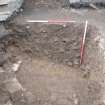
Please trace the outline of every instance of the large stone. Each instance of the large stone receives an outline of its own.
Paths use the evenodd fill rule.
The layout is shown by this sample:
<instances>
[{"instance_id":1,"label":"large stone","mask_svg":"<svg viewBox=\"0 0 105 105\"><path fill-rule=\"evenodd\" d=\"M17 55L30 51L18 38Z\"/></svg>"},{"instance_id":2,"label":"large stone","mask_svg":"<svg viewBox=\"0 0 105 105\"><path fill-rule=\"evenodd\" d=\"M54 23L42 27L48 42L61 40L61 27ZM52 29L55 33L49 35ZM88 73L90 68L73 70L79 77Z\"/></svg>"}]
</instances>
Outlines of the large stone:
<instances>
[{"instance_id":1,"label":"large stone","mask_svg":"<svg viewBox=\"0 0 105 105\"><path fill-rule=\"evenodd\" d=\"M0 0L0 21L4 21L8 19L11 15L14 15L12 14L16 11L18 11L18 10L21 6L23 2L23 0Z\"/></svg>"}]
</instances>

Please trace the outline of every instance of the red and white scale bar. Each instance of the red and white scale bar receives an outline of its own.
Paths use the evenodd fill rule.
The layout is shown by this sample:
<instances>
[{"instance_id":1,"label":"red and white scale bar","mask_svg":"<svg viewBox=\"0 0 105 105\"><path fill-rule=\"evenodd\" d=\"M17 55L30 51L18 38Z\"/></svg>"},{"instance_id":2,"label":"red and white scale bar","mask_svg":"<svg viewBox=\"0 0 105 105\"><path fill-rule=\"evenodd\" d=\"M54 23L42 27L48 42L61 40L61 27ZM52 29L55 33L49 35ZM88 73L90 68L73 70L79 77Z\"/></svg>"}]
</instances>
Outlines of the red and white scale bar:
<instances>
[{"instance_id":1,"label":"red and white scale bar","mask_svg":"<svg viewBox=\"0 0 105 105\"><path fill-rule=\"evenodd\" d=\"M86 42L86 38L88 25L88 21L86 20L85 24L85 28L84 33L81 44L80 55L80 64L82 64L84 59L85 46Z\"/></svg>"},{"instance_id":2,"label":"red and white scale bar","mask_svg":"<svg viewBox=\"0 0 105 105\"><path fill-rule=\"evenodd\" d=\"M27 20L27 22L32 23L49 23L53 24L64 23L75 23L77 21L65 20L61 20L63 19L59 20Z\"/></svg>"},{"instance_id":3,"label":"red and white scale bar","mask_svg":"<svg viewBox=\"0 0 105 105\"><path fill-rule=\"evenodd\" d=\"M65 20L27 20L28 23L45 23L54 24L58 24L71 23L75 23L77 21ZM84 59L84 53L86 40L87 30L88 25L88 21L86 20L85 24L85 28L82 40L81 44L80 55L80 64L82 64Z\"/></svg>"}]
</instances>

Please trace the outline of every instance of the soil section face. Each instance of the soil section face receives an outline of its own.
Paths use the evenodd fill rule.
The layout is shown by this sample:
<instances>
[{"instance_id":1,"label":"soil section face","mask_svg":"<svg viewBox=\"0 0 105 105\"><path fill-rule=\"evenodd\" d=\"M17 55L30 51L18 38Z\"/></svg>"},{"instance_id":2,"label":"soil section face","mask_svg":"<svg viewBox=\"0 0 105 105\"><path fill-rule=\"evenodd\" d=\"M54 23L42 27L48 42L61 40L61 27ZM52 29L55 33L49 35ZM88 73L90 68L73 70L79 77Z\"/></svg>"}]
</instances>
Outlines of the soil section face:
<instances>
[{"instance_id":1,"label":"soil section face","mask_svg":"<svg viewBox=\"0 0 105 105\"><path fill-rule=\"evenodd\" d=\"M19 66L19 71L16 71L14 75L22 86L23 88L23 93L24 93L21 98L20 92L21 94L20 89L16 92L9 96L13 104L19 105L23 105L23 103L26 105L35 105L33 104L40 105L44 104L47 105L80 105L103 104L103 99L102 101L103 95L102 96L103 86L103 70L102 72L103 66L103 56L101 51L99 47L99 40L98 36L101 34L97 31L97 29L89 25L88 28L86 41L84 61L83 65L80 66L79 62L80 58L80 52L81 42L84 30L84 25L86 24L74 23L71 24L60 25L56 24L57 25L51 24L30 24L26 26L21 26L13 24L9 24L9 28L8 26L5 27L12 29L10 35L5 37L1 41L1 50L5 52L6 60L7 61L4 60L1 65L4 70L9 71L11 70L11 66L13 63L18 61L18 60L22 62L20 68ZM24 102L22 101L24 96L25 97Z\"/></svg>"}]
</instances>

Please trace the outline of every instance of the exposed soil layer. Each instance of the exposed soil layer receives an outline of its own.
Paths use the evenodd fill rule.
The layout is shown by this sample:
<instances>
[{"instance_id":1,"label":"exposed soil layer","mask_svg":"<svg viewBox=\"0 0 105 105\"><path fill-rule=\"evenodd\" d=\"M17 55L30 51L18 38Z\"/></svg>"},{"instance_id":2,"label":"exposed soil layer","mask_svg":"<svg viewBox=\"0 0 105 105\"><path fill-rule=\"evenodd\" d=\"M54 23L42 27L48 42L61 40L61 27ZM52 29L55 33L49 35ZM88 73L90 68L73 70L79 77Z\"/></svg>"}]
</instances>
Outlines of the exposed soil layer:
<instances>
[{"instance_id":1,"label":"exposed soil layer","mask_svg":"<svg viewBox=\"0 0 105 105\"><path fill-rule=\"evenodd\" d=\"M6 25L6 29L11 29L10 35L5 37L1 39L0 43L1 55L4 58L0 61L1 65L1 71L4 71L8 74L2 74L3 78L1 83L3 88L6 89L4 93L1 91L3 95L0 95L0 97L5 96L0 102L10 102L14 105L44 105L42 104L48 105L50 104L53 105L97 105L103 103L102 99L103 95L102 96L103 86L103 75L102 71L103 67L103 56L101 51L99 47L99 40L98 36L101 35L96 28L89 25L88 26L86 41L85 49L85 53L83 65L79 65L80 57L80 53L81 41L83 36L84 30L84 23L74 23L62 25L54 24L33 24L25 26L18 25L12 24ZM18 61L22 61L20 68L19 66L19 71L12 71L12 65ZM19 82L22 86L22 89L19 84ZM8 84L8 80L10 80L9 82Z\"/></svg>"}]
</instances>

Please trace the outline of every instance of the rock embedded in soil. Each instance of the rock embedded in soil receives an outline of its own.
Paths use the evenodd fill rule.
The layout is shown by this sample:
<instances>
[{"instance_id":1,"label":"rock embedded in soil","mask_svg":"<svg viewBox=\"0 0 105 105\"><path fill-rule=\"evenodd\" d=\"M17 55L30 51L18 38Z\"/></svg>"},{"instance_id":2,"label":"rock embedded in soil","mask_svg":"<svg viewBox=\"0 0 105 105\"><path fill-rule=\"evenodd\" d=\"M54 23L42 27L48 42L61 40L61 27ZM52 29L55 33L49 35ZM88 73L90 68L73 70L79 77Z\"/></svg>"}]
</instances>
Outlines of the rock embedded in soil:
<instances>
[{"instance_id":1,"label":"rock embedded in soil","mask_svg":"<svg viewBox=\"0 0 105 105\"><path fill-rule=\"evenodd\" d=\"M11 93L11 94L17 91L22 90L23 90L23 87L22 86L16 78L12 78L14 79L11 79L5 83L5 86L9 93Z\"/></svg>"},{"instance_id":2,"label":"rock embedded in soil","mask_svg":"<svg viewBox=\"0 0 105 105\"><path fill-rule=\"evenodd\" d=\"M8 100L4 105L13 105L11 101L12 100Z\"/></svg>"},{"instance_id":3,"label":"rock embedded in soil","mask_svg":"<svg viewBox=\"0 0 105 105\"><path fill-rule=\"evenodd\" d=\"M79 65L80 63L78 59L74 59L73 62L74 65Z\"/></svg>"},{"instance_id":4,"label":"rock embedded in soil","mask_svg":"<svg viewBox=\"0 0 105 105\"><path fill-rule=\"evenodd\" d=\"M34 103L35 101L36 100L34 95L32 95L32 93L28 91L25 91L19 90L11 94L11 99L14 105L19 105L17 104L22 105L33 105L33 103L36 104Z\"/></svg>"},{"instance_id":5,"label":"rock embedded in soil","mask_svg":"<svg viewBox=\"0 0 105 105\"><path fill-rule=\"evenodd\" d=\"M17 62L13 64L11 69L12 69L13 72L17 72L18 71L20 66L22 62L23 61L17 61Z\"/></svg>"},{"instance_id":6,"label":"rock embedded in soil","mask_svg":"<svg viewBox=\"0 0 105 105\"><path fill-rule=\"evenodd\" d=\"M67 62L68 67L69 66L73 66L73 63L69 61L70 62Z\"/></svg>"},{"instance_id":7,"label":"rock embedded in soil","mask_svg":"<svg viewBox=\"0 0 105 105\"><path fill-rule=\"evenodd\" d=\"M34 103L36 99L35 98L35 97L32 93L28 91L24 91L24 96L26 99L28 104L30 104Z\"/></svg>"},{"instance_id":8,"label":"rock embedded in soil","mask_svg":"<svg viewBox=\"0 0 105 105\"><path fill-rule=\"evenodd\" d=\"M8 57L7 56L5 52L4 51L0 51L0 66L2 66L6 61Z\"/></svg>"},{"instance_id":9,"label":"rock embedded in soil","mask_svg":"<svg viewBox=\"0 0 105 105\"><path fill-rule=\"evenodd\" d=\"M4 25L0 25L0 38L1 38L9 34L9 30L5 28L5 26Z\"/></svg>"},{"instance_id":10,"label":"rock embedded in soil","mask_svg":"<svg viewBox=\"0 0 105 105\"><path fill-rule=\"evenodd\" d=\"M0 84L4 83L13 78L14 76L14 74L13 73L3 72L1 73L0 74Z\"/></svg>"},{"instance_id":11,"label":"rock embedded in soil","mask_svg":"<svg viewBox=\"0 0 105 105\"><path fill-rule=\"evenodd\" d=\"M15 102L19 101L20 100L24 99L23 92L24 91L19 90L17 91L16 91L10 95L12 101Z\"/></svg>"}]
</instances>

